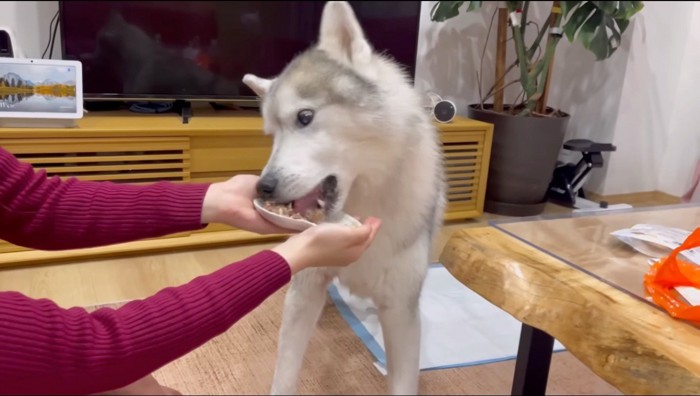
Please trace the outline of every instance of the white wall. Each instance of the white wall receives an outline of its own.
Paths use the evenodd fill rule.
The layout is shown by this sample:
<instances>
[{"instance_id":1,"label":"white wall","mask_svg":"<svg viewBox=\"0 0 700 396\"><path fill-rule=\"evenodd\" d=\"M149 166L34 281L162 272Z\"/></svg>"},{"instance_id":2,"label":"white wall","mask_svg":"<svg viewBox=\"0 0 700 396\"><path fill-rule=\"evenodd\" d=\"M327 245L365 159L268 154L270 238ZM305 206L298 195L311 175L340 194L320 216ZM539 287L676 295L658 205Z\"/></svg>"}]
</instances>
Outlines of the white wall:
<instances>
[{"instance_id":1,"label":"white wall","mask_svg":"<svg viewBox=\"0 0 700 396\"><path fill-rule=\"evenodd\" d=\"M700 76L698 76L698 65L700 65L700 4L693 2L692 18L689 23L690 29L687 38L681 70L679 74L676 95L668 127L665 132L665 148L658 177L658 189L677 196L686 193L690 186L689 182L696 164L700 157L700 123L695 117L700 115Z\"/></svg>"},{"instance_id":2,"label":"white wall","mask_svg":"<svg viewBox=\"0 0 700 396\"><path fill-rule=\"evenodd\" d=\"M624 80L621 105L615 132L615 140L619 151L612 156L603 188L604 194L615 194L639 191L659 190L679 197L688 189L695 164L700 157L700 128L692 116L700 113L700 80L696 73L700 55L700 5L696 2L646 2L644 11L634 20L631 53Z\"/></svg>"},{"instance_id":3,"label":"white wall","mask_svg":"<svg viewBox=\"0 0 700 396\"><path fill-rule=\"evenodd\" d=\"M26 57L40 58L46 47L50 36L49 29L50 22L54 15L58 10L58 1L0 1L0 26L12 29L16 38L20 45ZM61 53L60 44L60 28L57 33L54 48L53 58L60 58Z\"/></svg>"},{"instance_id":4,"label":"white wall","mask_svg":"<svg viewBox=\"0 0 700 396\"><path fill-rule=\"evenodd\" d=\"M657 190L680 196L688 187L693 166L700 157L700 131L692 115L700 114L700 80L695 73L696 65L700 64L700 2L656 2L646 1L644 10L637 15L623 38L621 46L612 58L599 62L579 44L571 44L564 38L557 49L549 105L560 108L572 115L566 138L587 138L616 144L619 150L606 157L606 168L593 172L587 188L598 193L611 194ZM466 106L479 100L476 75L491 16L498 2L486 2L481 10L442 23L430 22L429 13L434 1L424 1L422 9L416 78L417 89L432 89L459 105L461 115L466 113ZM40 57L49 39L49 22L58 8L58 1L25 2L15 1L0 1L0 26L10 26L28 57ZM487 90L494 81L492 67L495 50L495 20L484 62L482 87ZM541 22L546 16L552 2L534 2L530 11L530 16ZM506 100L512 99L518 91L517 85L506 91ZM60 37L57 37L54 58L60 57ZM508 62L516 59L511 45L509 45ZM566 159L578 159L563 154Z\"/></svg>"}]
</instances>

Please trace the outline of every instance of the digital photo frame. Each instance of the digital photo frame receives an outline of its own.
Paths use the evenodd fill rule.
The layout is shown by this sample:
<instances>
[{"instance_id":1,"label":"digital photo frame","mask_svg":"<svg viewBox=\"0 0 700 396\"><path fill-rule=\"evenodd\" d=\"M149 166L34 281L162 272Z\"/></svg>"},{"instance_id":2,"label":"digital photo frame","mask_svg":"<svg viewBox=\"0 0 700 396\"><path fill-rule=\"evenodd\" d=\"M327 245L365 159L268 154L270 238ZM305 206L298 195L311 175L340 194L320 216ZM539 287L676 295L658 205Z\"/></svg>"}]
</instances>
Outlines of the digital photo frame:
<instances>
[{"instance_id":1,"label":"digital photo frame","mask_svg":"<svg viewBox=\"0 0 700 396\"><path fill-rule=\"evenodd\" d=\"M55 60L16 58L0 58L0 127L71 127L76 125L76 121L82 118L84 113L83 102L82 64L78 61Z\"/></svg>"}]
</instances>

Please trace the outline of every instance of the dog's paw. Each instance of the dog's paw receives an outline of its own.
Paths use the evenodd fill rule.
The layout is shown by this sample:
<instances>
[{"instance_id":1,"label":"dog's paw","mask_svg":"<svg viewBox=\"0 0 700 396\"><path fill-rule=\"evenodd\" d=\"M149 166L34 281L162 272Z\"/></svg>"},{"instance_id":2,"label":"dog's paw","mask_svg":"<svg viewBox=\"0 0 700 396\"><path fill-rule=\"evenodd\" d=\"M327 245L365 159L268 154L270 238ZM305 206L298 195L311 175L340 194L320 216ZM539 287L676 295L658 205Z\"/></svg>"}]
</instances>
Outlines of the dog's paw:
<instances>
[{"instance_id":1,"label":"dog's paw","mask_svg":"<svg viewBox=\"0 0 700 396\"><path fill-rule=\"evenodd\" d=\"M270 395L294 395L298 394L297 392L296 385L294 384L273 384L270 393Z\"/></svg>"}]
</instances>

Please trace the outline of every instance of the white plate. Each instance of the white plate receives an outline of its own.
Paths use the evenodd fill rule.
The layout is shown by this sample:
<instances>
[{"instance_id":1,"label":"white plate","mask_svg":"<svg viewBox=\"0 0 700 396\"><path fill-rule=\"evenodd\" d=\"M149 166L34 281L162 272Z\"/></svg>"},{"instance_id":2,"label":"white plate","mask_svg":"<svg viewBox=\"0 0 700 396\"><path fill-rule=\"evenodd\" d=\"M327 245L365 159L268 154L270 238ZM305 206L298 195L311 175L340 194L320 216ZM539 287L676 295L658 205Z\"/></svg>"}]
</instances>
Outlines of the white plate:
<instances>
[{"instance_id":1,"label":"white plate","mask_svg":"<svg viewBox=\"0 0 700 396\"><path fill-rule=\"evenodd\" d=\"M305 219L294 219L268 211L264 206L262 199L256 199L253 201L256 209L261 215L265 219L276 225L290 230L303 231L315 225L317 225ZM350 215L344 214L339 223L352 227L360 227L362 224L356 219Z\"/></svg>"}]
</instances>

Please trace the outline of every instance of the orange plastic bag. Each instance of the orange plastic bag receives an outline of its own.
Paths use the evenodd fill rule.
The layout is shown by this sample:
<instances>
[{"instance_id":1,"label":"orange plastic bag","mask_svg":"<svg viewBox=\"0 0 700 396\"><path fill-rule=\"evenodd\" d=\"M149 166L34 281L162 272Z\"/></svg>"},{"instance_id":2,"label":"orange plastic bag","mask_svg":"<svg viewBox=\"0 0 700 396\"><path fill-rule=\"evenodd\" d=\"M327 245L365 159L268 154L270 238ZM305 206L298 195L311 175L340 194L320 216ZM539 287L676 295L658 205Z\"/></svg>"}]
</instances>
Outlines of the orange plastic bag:
<instances>
[{"instance_id":1,"label":"orange plastic bag","mask_svg":"<svg viewBox=\"0 0 700 396\"><path fill-rule=\"evenodd\" d=\"M687 262L678 258L679 252L700 246L700 228L697 228L683 243L666 257L654 263L644 279L645 289L654 302L666 310L672 317L700 323L700 306L689 305L673 288L680 286L686 286L700 288L700 265Z\"/></svg>"}]
</instances>

